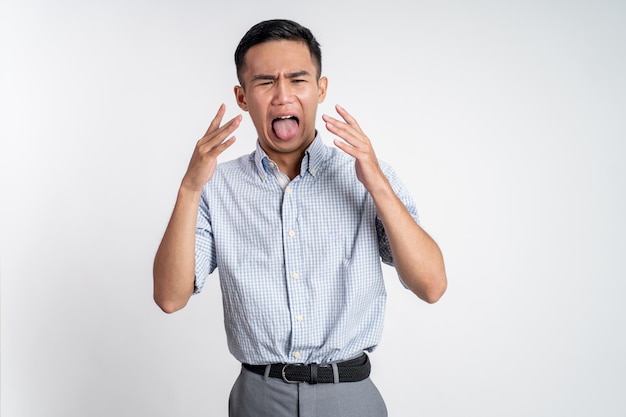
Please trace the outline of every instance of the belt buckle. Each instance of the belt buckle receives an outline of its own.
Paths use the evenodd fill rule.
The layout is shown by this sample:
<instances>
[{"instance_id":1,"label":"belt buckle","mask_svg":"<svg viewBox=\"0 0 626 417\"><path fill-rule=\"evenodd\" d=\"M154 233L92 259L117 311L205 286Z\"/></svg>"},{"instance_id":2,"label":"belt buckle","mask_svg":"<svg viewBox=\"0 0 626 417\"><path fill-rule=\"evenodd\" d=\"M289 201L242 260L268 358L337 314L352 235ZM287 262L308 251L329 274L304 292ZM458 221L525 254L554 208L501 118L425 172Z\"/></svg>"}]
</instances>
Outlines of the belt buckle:
<instances>
[{"instance_id":1,"label":"belt buckle","mask_svg":"<svg viewBox=\"0 0 626 417\"><path fill-rule=\"evenodd\" d=\"M285 370L286 370L287 367L291 365L296 366L301 366L303 365L295 364L285 364L282 368L281 373L283 381L290 384L297 384L301 382L299 381L292 381L288 379L287 379Z\"/></svg>"}]
</instances>

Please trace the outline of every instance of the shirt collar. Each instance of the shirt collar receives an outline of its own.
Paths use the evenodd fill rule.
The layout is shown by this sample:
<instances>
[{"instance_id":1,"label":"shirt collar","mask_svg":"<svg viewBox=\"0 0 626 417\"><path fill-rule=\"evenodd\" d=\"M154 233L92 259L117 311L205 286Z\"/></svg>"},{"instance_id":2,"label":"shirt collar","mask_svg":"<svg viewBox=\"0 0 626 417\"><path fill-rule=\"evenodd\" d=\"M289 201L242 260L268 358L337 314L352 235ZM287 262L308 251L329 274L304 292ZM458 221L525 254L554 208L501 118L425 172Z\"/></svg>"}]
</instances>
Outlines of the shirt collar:
<instances>
[{"instance_id":1,"label":"shirt collar","mask_svg":"<svg viewBox=\"0 0 626 417\"><path fill-rule=\"evenodd\" d=\"M314 177L318 175L324 163L329 158L329 149L323 142L320 135L316 130L316 137L306 150L301 163L301 170L300 175L303 177L307 172ZM262 180L266 179L268 174L272 172L271 160L262 148L258 140L257 140L254 158L255 163L258 173Z\"/></svg>"}]
</instances>

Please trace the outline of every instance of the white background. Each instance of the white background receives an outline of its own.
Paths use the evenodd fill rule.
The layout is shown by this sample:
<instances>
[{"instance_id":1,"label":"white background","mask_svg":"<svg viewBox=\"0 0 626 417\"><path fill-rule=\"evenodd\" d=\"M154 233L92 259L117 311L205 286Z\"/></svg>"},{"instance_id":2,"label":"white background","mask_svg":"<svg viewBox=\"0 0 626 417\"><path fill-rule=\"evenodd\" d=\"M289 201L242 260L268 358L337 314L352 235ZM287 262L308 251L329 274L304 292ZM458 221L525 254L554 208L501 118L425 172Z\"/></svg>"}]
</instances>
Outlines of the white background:
<instances>
[{"instance_id":1,"label":"white background","mask_svg":"<svg viewBox=\"0 0 626 417\"><path fill-rule=\"evenodd\" d=\"M0 135L1 412L2 417L77 416L225 416L228 393L239 367L226 348L217 273L185 309L171 316L160 312L152 300L151 264L193 147L222 101L230 118L238 113L231 89L236 82L232 55L238 41L251 25L266 18L288 17L310 27L322 45L330 92L318 116L339 102L355 116L373 141L379 157L393 164L419 204L423 225L441 245L446 261L450 289L438 304L426 305L401 287L392 268L385 269L389 300L383 341L372 356L374 379L386 400L391 416L626 416L626 256L626 164L626 3L619 1L344 1L281 2L3 0L0 7ZM255 133L247 117L224 161L254 148Z\"/></svg>"}]
</instances>

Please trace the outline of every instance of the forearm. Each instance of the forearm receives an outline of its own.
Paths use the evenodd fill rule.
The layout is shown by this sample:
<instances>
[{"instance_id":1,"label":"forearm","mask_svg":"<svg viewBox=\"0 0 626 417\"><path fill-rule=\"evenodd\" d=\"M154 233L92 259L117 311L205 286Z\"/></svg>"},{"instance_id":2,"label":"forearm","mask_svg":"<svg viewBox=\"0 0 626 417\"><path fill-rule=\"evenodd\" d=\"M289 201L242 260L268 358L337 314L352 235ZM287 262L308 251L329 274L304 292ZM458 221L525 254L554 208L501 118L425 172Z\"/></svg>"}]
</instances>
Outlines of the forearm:
<instances>
[{"instance_id":1,"label":"forearm","mask_svg":"<svg viewBox=\"0 0 626 417\"><path fill-rule=\"evenodd\" d=\"M200 195L198 191L187 190L181 186L172 215L156 254L154 262L153 274L154 282L154 300L164 312L171 313L184 307L193 293L195 273L195 232Z\"/></svg>"},{"instance_id":2,"label":"forearm","mask_svg":"<svg viewBox=\"0 0 626 417\"><path fill-rule=\"evenodd\" d=\"M437 244L416 222L388 183L372 194L379 216L382 222L389 240L396 270L403 281L418 297L430 303L436 302L446 290L447 282L442 254Z\"/></svg>"}]
</instances>

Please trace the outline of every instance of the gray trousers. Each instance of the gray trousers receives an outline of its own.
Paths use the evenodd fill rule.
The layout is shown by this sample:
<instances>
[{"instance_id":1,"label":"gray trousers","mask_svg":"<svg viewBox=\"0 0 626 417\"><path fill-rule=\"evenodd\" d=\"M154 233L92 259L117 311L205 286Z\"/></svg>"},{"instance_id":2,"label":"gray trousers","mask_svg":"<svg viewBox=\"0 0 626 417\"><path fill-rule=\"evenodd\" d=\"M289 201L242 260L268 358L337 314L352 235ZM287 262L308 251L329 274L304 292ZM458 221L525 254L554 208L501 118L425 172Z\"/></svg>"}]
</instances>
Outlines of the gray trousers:
<instances>
[{"instance_id":1,"label":"gray trousers","mask_svg":"<svg viewBox=\"0 0 626 417\"><path fill-rule=\"evenodd\" d=\"M327 383L313 384L303 383L289 384L280 379L262 376L247 370L243 367L232 389L229 400L229 417L387 417L387 412L385 404L378 390L369 378L358 382Z\"/></svg>"}]
</instances>

